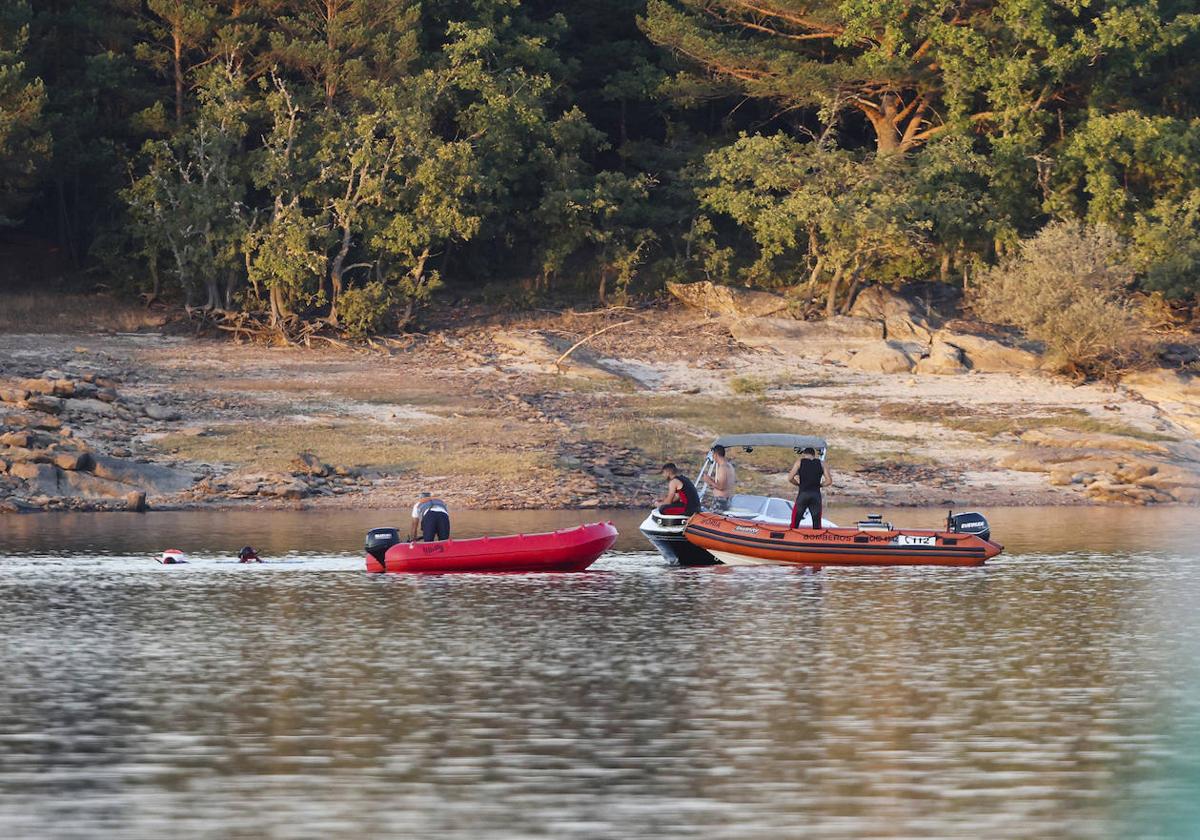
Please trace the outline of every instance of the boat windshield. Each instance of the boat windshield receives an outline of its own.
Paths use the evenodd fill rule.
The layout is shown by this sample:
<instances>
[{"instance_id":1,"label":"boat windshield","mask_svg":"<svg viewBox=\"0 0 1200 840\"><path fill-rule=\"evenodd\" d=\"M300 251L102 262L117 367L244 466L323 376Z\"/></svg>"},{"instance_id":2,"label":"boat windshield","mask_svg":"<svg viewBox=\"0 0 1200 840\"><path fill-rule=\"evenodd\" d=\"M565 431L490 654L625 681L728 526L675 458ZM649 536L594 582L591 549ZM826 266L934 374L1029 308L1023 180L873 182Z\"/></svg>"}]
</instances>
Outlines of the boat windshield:
<instances>
[{"instance_id":1,"label":"boat windshield","mask_svg":"<svg viewBox=\"0 0 1200 840\"><path fill-rule=\"evenodd\" d=\"M743 494L735 494L731 500L727 515L737 518L774 520L779 521L789 521L792 509L792 503L784 499L764 496Z\"/></svg>"}]
</instances>

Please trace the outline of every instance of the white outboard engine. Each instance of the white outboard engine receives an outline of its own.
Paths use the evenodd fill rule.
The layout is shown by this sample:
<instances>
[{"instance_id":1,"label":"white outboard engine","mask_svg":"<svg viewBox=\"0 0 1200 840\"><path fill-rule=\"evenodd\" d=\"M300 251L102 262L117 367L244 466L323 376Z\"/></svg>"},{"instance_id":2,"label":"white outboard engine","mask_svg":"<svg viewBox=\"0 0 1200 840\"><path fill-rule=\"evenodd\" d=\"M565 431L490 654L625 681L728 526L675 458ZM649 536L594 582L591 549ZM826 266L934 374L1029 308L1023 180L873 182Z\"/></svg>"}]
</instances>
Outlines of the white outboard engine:
<instances>
[{"instance_id":1,"label":"white outboard engine","mask_svg":"<svg viewBox=\"0 0 1200 840\"><path fill-rule=\"evenodd\" d=\"M376 528L369 531L366 536L365 543L366 552L377 560L380 564L384 564L387 550L392 546L401 542L399 531L395 528Z\"/></svg>"},{"instance_id":2,"label":"white outboard engine","mask_svg":"<svg viewBox=\"0 0 1200 840\"><path fill-rule=\"evenodd\" d=\"M950 532L977 536L986 541L990 541L990 525L984 516L977 512L965 512L956 514L952 512L948 512L947 528Z\"/></svg>"}]
</instances>

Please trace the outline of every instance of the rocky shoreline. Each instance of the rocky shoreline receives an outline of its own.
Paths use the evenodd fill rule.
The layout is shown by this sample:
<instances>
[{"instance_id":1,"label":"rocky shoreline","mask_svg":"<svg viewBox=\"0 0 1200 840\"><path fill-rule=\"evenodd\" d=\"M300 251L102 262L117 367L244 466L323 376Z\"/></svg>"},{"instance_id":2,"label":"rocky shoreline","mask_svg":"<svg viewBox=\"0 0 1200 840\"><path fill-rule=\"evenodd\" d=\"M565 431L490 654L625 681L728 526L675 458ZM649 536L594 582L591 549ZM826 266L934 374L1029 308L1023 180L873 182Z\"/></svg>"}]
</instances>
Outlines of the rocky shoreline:
<instances>
[{"instance_id":1,"label":"rocky shoreline","mask_svg":"<svg viewBox=\"0 0 1200 840\"><path fill-rule=\"evenodd\" d=\"M807 431L829 437L839 502L884 505L1200 504L1200 386L1196 377L1172 368L1131 374L1121 385L1077 385L1046 374L1036 349L966 322L943 319L887 292L862 294L852 314L816 323L781 316L775 295L743 300L740 291L689 289L692 307L628 313L540 315L494 324L450 327L380 351L280 349L160 334L89 336L0 335L0 511L287 507L403 507L419 489L434 488L464 509L646 507L660 489L655 467L668 457L693 470L715 434L746 431ZM787 452L772 462L758 454L736 453L747 488L782 493ZM561 355L580 339L590 339L566 359Z\"/></svg>"}]
</instances>

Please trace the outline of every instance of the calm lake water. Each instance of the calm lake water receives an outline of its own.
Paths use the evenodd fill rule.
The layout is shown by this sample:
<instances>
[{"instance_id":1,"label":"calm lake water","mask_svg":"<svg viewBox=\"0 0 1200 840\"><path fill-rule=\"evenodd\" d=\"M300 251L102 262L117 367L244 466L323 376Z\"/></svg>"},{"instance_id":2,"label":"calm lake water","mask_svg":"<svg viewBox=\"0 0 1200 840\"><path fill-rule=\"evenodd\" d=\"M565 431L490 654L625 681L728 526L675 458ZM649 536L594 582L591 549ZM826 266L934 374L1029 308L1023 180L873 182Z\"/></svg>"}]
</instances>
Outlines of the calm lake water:
<instances>
[{"instance_id":1,"label":"calm lake water","mask_svg":"<svg viewBox=\"0 0 1200 840\"><path fill-rule=\"evenodd\" d=\"M623 540L587 574L552 576L371 576L362 571L361 538L367 527L401 521L404 513L173 513L0 517L0 838L325 838L329 837L482 838L1059 838L1200 838L1200 515L1193 510L1013 509L987 512L1007 552L984 569L829 569L815 574L779 568L673 570L644 548L636 513L480 513L456 517L457 535L555 528L604 516L616 520ZM247 568L230 560L244 542L277 562ZM193 555L188 566L160 567L148 558L167 547ZM945 511L898 511L893 518L914 525L937 522ZM852 522L858 511L833 510L834 518Z\"/></svg>"}]
</instances>

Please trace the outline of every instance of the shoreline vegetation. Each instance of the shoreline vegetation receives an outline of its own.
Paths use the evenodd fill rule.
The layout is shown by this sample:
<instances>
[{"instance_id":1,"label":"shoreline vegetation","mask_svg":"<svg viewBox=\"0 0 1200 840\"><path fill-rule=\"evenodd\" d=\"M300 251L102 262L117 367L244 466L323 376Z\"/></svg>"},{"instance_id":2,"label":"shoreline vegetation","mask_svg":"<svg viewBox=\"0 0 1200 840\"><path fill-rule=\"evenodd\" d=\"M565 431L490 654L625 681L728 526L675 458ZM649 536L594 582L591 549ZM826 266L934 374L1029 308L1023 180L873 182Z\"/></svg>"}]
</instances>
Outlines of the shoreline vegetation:
<instances>
[{"instance_id":1,"label":"shoreline vegetation","mask_svg":"<svg viewBox=\"0 0 1200 840\"><path fill-rule=\"evenodd\" d=\"M825 435L838 479L830 504L963 506L1200 503L1200 386L1188 374L1165 368L1136 371L1118 381L1081 383L1049 370L1038 347L975 322L942 317L918 301L875 286L863 290L850 314L823 321L801 321L773 309L783 298L701 282L673 288L678 303L575 312L542 310L503 316L467 306L437 330L345 347L270 347L216 333L196 337L194 321L159 309L165 323L139 331L88 332L31 334L3 324L0 345L0 511L232 507L400 507L428 488L462 509L649 507L661 490L655 467L670 459L695 472L711 439L722 433L786 431ZM733 453L742 489L785 494L789 453Z\"/></svg>"},{"instance_id":2,"label":"shoreline vegetation","mask_svg":"<svg viewBox=\"0 0 1200 840\"><path fill-rule=\"evenodd\" d=\"M0 12L0 436L0 504L7 510L233 504L391 504L430 484L470 507L647 505L658 490L652 467L666 458L690 465L718 432L799 428L829 435L844 499L880 503L1197 503L1200 348L1200 2L985 0L964 4L892 4L871 0L596 0L568 5L525 0L372 0L240 2L185 0L10 0ZM759 453L738 455L749 484L778 489L780 468Z\"/></svg>"}]
</instances>

